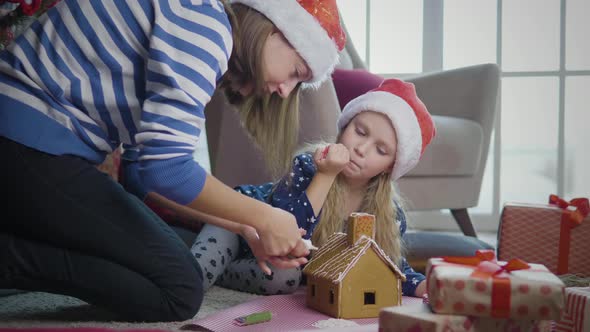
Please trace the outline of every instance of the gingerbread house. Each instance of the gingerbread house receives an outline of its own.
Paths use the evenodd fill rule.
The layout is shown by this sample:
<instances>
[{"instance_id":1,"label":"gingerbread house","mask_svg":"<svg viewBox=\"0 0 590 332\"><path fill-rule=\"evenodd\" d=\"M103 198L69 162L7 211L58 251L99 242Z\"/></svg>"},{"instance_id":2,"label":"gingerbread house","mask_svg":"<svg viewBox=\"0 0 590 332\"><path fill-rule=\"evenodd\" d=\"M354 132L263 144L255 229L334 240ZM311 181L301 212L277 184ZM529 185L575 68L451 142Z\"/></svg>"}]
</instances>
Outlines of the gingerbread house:
<instances>
[{"instance_id":1,"label":"gingerbread house","mask_svg":"<svg viewBox=\"0 0 590 332\"><path fill-rule=\"evenodd\" d=\"M360 213L354 213L349 217L348 234L338 233L333 234L324 245L320 247L307 264L303 270L307 280L306 302L307 306L333 317L350 319L378 317L381 308L400 305L402 296L401 283L406 277L377 244L374 239L375 227L375 218L372 214Z\"/></svg>"}]
</instances>

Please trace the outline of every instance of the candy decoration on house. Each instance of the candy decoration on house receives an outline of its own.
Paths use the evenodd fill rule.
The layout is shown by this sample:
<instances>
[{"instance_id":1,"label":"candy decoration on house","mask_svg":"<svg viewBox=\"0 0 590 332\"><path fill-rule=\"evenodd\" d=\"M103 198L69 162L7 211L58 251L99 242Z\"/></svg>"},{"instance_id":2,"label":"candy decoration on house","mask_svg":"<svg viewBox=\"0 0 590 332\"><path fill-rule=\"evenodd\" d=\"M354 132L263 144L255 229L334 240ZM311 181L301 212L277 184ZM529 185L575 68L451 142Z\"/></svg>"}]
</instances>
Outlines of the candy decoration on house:
<instances>
[{"instance_id":1,"label":"candy decoration on house","mask_svg":"<svg viewBox=\"0 0 590 332\"><path fill-rule=\"evenodd\" d=\"M340 233L333 234L325 244L321 246L303 270L307 278L307 289L306 300L307 306L333 317L349 319L378 317L381 308L400 305L402 297L401 284L405 280L405 276L398 267L377 244L374 239L375 231L375 215L363 213L352 213L348 220L348 234Z\"/></svg>"},{"instance_id":2,"label":"candy decoration on house","mask_svg":"<svg viewBox=\"0 0 590 332\"><path fill-rule=\"evenodd\" d=\"M56 4L60 0L0 0L0 50L5 48L15 37L25 27L35 18Z\"/></svg>"}]
</instances>

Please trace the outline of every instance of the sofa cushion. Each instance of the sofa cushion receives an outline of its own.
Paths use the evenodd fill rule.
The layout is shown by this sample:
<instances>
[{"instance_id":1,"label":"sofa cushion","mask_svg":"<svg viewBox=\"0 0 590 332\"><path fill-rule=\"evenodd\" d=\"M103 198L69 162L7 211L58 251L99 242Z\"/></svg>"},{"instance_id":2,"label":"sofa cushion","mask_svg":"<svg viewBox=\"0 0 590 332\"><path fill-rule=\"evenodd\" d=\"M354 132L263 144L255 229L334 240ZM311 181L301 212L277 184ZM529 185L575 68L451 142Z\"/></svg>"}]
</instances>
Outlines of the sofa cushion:
<instances>
[{"instance_id":1,"label":"sofa cushion","mask_svg":"<svg viewBox=\"0 0 590 332\"><path fill-rule=\"evenodd\" d=\"M349 101L379 86L383 82L384 78L380 76L363 69L335 69L332 75L332 79L341 111Z\"/></svg>"},{"instance_id":2,"label":"sofa cushion","mask_svg":"<svg viewBox=\"0 0 590 332\"><path fill-rule=\"evenodd\" d=\"M483 129L477 122L462 118L432 115L437 130L436 135L431 143L427 148L417 166L405 175L406 177L417 176L471 176L475 174L478 168L484 139Z\"/></svg>"}]
</instances>

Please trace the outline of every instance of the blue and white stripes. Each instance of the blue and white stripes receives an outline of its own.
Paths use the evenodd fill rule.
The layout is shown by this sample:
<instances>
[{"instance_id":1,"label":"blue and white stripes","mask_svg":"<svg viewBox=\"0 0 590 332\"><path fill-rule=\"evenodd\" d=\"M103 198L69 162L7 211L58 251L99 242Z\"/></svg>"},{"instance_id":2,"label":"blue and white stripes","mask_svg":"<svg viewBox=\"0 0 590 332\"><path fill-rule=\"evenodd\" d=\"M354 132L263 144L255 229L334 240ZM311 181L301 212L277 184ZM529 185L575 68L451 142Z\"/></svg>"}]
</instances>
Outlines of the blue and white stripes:
<instances>
[{"instance_id":1,"label":"blue and white stripes","mask_svg":"<svg viewBox=\"0 0 590 332\"><path fill-rule=\"evenodd\" d=\"M204 107L209 101L218 81L226 70L232 47L231 32L228 19L221 3L215 0L136 0L132 1L110 0L63 0L26 31L4 52L0 53L0 134L21 143L51 154L75 154L98 164L120 143L137 147L139 151L140 174L147 190L157 192L182 204L190 202L200 193L206 177L205 171L193 161L192 155L205 120Z\"/></svg>"}]
</instances>

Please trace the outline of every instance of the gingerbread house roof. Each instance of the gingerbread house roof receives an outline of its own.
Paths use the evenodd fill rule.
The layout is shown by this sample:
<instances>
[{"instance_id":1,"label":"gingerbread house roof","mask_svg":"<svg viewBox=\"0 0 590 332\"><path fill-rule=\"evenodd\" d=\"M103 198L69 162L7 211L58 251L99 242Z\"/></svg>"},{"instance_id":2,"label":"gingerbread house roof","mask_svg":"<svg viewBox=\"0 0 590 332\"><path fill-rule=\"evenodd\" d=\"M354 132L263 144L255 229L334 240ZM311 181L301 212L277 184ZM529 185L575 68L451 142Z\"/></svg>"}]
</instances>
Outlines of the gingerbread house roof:
<instances>
[{"instance_id":1,"label":"gingerbread house roof","mask_svg":"<svg viewBox=\"0 0 590 332\"><path fill-rule=\"evenodd\" d=\"M369 248L375 251L375 252L390 269L404 281L406 280L405 276L397 266L379 246L374 240L366 236L359 238L354 245L349 245L347 234L343 233L334 233L328 240L314 255L314 256L307 264L303 270L304 273L315 277L327 279L336 284L341 282L350 270Z\"/></svg>"}]
</instances>

